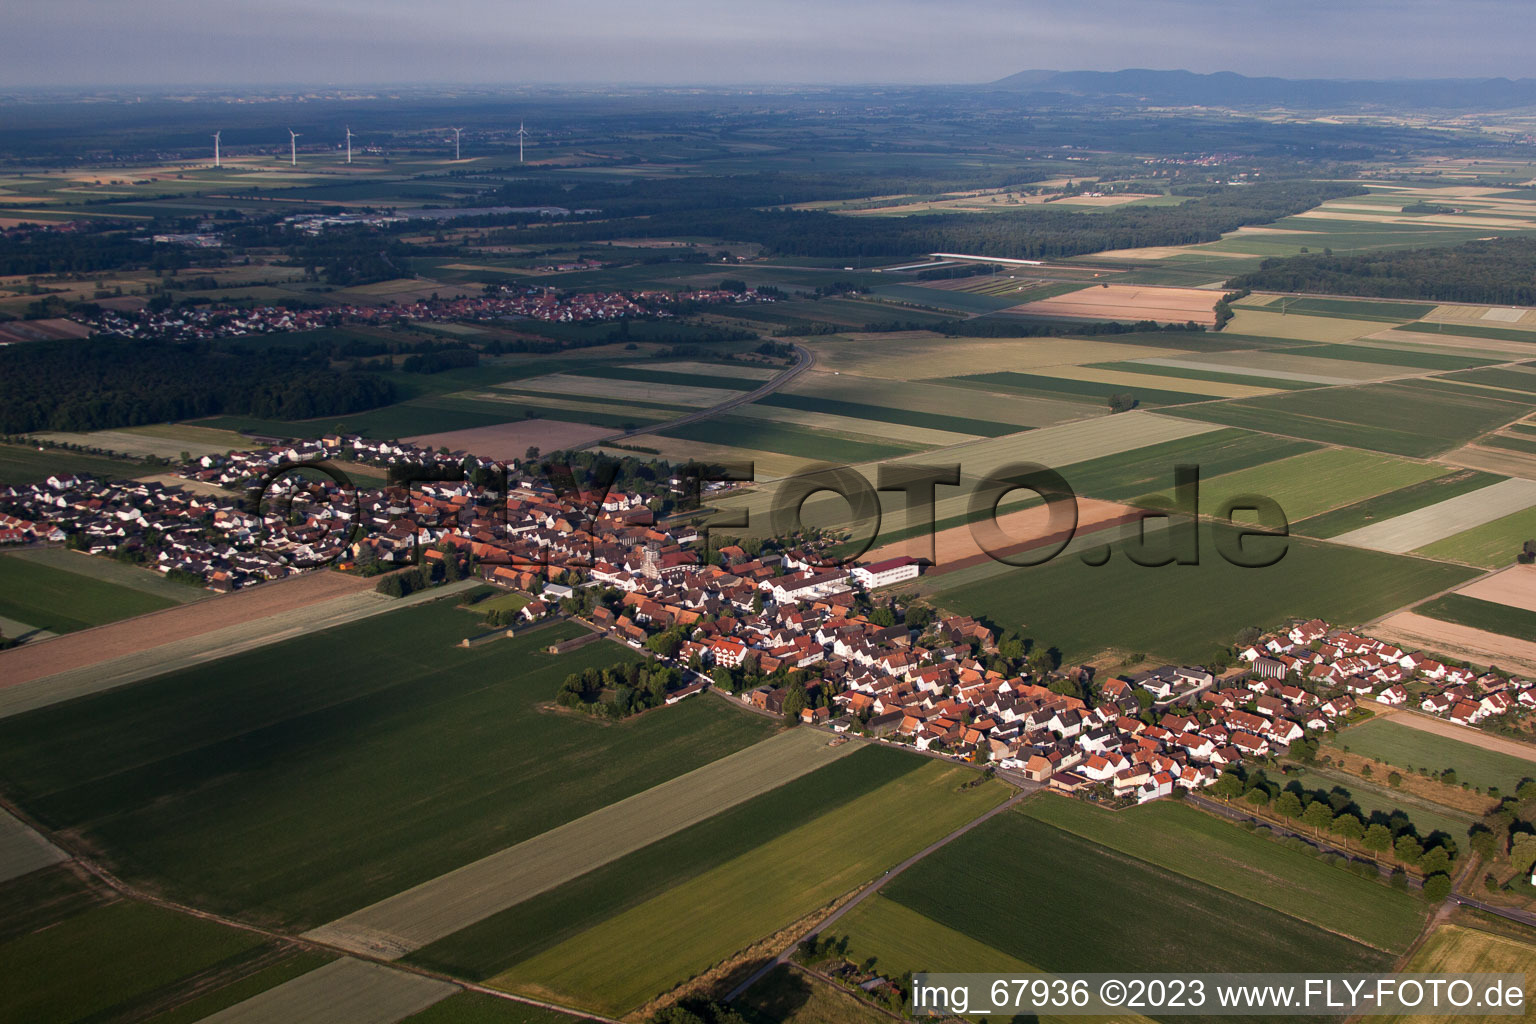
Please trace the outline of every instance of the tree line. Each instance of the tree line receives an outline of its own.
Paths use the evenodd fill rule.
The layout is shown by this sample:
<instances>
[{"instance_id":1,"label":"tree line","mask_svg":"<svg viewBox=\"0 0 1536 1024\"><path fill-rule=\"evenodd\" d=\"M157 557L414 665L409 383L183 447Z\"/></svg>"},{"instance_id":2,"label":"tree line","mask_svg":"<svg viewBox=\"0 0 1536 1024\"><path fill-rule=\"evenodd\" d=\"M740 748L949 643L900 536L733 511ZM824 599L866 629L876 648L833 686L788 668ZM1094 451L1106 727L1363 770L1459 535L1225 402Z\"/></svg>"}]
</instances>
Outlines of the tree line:
<instances>
[{"instance_id":1,"label":"tree line","mask_svg":"<svg viewBox=\"0 0 1536 1024\"><path fill-rule=\"evenodd\" d=\"M299 419L348 413L388 404L396 399L395 386L385 378L369 373L334 371L322 356L304 356L278 350L256 351L216 347L208 343L98 338L14 345L0 349L0 433L23 433L42 430L87 431L228 414L274 419Z\"/></svg>"},{"instance_id":2,"label":"tree line","mask_svg":"<svg viewBox=\"0 0 1536 1024\"><path fill-rule=\"evenodd\" d=\"M1404 299L1536 306L1536 239L1520 237L1470 242L1452 247L1400 250L1346 255L1312 254L1264 260L1257 270L1231 279L1229 287L1271 291L1308 292Z\"/></svg>"},{"instance_id":3,"label":"tree line","mask_svg":"<svg viewBox=\"0 0 1536 1024\"><path fill-rule=\"evenodd\" d=\"M1362 193L1362 187L1351 184L1292 180L1233 188L1175 206L1126 206L1092 214L1036 205L992 214L935 214L918 217L878 218L848 217L821 211L701 207L649 216L553 225L537 229L538 240L577 242L616 237L667 237L681 234L756 240L772 253L791 256L903 258L917 252L952 251L1017 258L1058 258L1120 248L1189 244L1212 241L1242 226L1269 222L1307 210L1329 200ZM492 244L527 243L530 231L489 232Z\"/></svg>"}]
</instances>

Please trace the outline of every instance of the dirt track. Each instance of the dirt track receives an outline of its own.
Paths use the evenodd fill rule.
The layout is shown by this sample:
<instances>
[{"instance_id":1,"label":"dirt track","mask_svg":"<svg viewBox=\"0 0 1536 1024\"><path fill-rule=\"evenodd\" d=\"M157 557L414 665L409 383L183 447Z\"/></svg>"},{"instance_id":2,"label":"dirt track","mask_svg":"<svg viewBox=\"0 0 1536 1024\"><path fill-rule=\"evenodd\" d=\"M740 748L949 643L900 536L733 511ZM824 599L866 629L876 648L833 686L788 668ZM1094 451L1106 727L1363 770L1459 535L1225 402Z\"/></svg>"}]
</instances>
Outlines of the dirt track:
<instances>
[{"instance_id":1,"label":"dirt track","mask_svg":"<svg viewBox=\"0 0 1536 1024\"><path fill-rule=\"evenodd\" d=\"M0 689L69 670L79 669L161 645L372 588L374 581L333 572L316 572L273 583L267 583L229 594L29 644L0 653Z\"/></svg>"}]
</instances>

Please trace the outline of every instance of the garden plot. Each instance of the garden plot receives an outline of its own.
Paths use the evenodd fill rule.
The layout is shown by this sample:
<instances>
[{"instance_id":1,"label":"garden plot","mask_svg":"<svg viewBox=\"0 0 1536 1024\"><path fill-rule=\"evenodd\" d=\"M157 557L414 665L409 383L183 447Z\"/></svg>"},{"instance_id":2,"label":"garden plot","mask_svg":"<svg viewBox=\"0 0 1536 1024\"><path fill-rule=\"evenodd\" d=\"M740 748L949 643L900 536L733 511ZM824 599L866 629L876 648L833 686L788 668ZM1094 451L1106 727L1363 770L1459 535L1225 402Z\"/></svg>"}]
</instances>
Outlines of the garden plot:
<instances>
[{"instance_id":1,"label":"garden plot","mask_svg":"<svg viewBox=\"0 0 1536 1024\"><path fill-rule=\"evenodd\" d=\"M1536 481L1509 479L1466 494L1337 536L1333 540L1338 543L1397 553L1405 553L1536 505Z\"/></svg>"}]
</instances>

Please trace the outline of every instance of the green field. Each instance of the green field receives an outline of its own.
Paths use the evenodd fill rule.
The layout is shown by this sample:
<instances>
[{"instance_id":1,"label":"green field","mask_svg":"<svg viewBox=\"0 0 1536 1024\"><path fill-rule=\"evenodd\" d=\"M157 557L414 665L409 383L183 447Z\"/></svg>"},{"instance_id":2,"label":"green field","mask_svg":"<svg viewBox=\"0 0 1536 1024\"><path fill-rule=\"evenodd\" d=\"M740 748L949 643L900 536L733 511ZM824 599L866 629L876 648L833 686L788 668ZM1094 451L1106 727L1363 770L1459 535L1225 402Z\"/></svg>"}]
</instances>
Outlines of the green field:
<instances>
[{"instance_id":1,"label":"green field","mask_svg":"<svg viewBox=\"0 0 1536 1024\"><path fill-rule=\"evenodd\" d=\"M30 547L5 552L4 556L37 563L73 574L88 577L167 599L178 604L189 603L211 597L211 592L201 587L172 580L158 572L141 566L58 547Z\"/></svg>"},{"instance_id":2,"label":"green field","mask_svg":"<svg viewBox=\"0 0 1536 1024\"><path fill-rule=\"evenodd\" d=\"M168 598L21 558L0 555L0 616L57 633L70 632L174 606L179 603Z\"/></svg>"},{"instance_id":3,"label":"green field","mask_svg":"<svg viewBox=\"0 0 1536 1024\"><path fill-rule=\"evenodd\" d=\"M566 624L466 649L456 645L471 625L450 600L392 612L149 681L7 719L0 726L0 775L8 794L51 828L79 829L124 876L207 907L302 928L318 925L723 756L768 734L773 724L713 701L692 701L615 724L548 708L564 675L636 657L620 646L601 642L558 657L540 649L580 630Z\"/></svg>"},{"instance_id":4,"label":"green field","mask_svg":"<svg viewBox=\"0 0 1536 1024\"><path fill-rule=\"evenodd\" d=\"M752 391L762 386L764 381L759 379L721 375L691 373L629 366L598 366L570 370L571 375L605 379L609 379L746 391Z\"/></svg>"},{"instance_id":5,"label":"green field","mask_svg":"<svg viewBox=\"0 0 1536 1024\"><path fill-rule=\"evenodd\" d=\"M1435 773L1454 768L1460 781L1482 788L1496 787L1503 793L1512 793L1522 779L1536 778L1536 760L1526 760L1379 718L1345 729L1333 742L1349 751L1405 769L1427 768Z\"/></svg>"},{"instance_id":6,"label":"green field","mask_svg":"<svg viewBox=\"0 0 1536 1024\"><path fill-rule=\"evenodd\" d=\"M871 430L879 429L873 423L887 423L988 436L999 436L1020 431L1025 426L961 416L919 411L902 408L796 394L776 393L759 400L756 405L825 413L872 421Z\"/></svg>"},{"instance_id":7,"label":"green field","mask_svg":"<svg viewBox=\"0 0 1536 1024\"><path fill-rule=\"evenodd\" d=\"M1393 957L1242 897L1091 842L1017 811L997 816L914 865L882 890L885 897L954 931L1045 971L1114 971L1137 972L1187 970L1192 963L1208 971L1383 970ZM860 948L856 934L849 948L856 958Z\"/></svg>"},{"instance_id":8,"label":"green field","mask_svg":"<svg viewBox=\"0 0 1536 1024\"><path fill-rule=\"evenodd\" d=\"M1494 568L1511 564L1527 540L1536 539L1536 509L1525 509L1440 540L1418 549L1417 553L1430 557L1451 559L1488 568Z\"/></svg>"},{"instance_id":9,"label":"green field","mask_svg":"<svg viewBox=\"0 0 1536 1024\"><path fill-rule=\"evenodd\" d=\"M1424 923L1424 904L1412 896L1325 863L1178 802L1159 801L1116 813L1076 800L1046 795L1028 802L1021 810L1039 821L1146 862L1388 952L1402 952L1412 941Z\"/></svg>"},{"instance_id":10,"label":"green field","mask_svg":"<svg viewBox=\"0 0 1536 1024\"><path fill-rule=\"evenodd\" d=\"M1534 405L1512 393L1502 394L1484 389L1475 392L1464 386L1442 380L1413 381L1299 391L1200 405L1190 409L1169 409L1170 414L1393 454L1427 457L1466 443L1481 434L1528 414Z\"/></svg>"},{"instance_id":11,"label":"green field","mask_svg":"<svg viewBox=\"0 0 1536 1024\"><path fill-rule=\"evenodd\" d=\"M1414 612L1440 620L1525 640L1536 641L1536 612L1458 594L1447 594L1415 607Z\"/></svg>"},{"instance_id":12,"label":"green field","mask_svg":"<svg viewBox=\"0 0 1536 1024\"><path fill-rule=\"evenodd\" d=\"M1384 521L1496 483L1505 478L1495 474L1472 470L1460 470L1372 496L1293 523L1294 530L1307 536L1323 538L1334 537L1379 521Z\"/></svg>"},{"instance_id":13,"label":"green field","mask_svg":"<svg viewBox=\"0 0 1536 1024\"><path fill-rule=\"evenodd\" d=\"M1200 526L1200 564L1145 567L1132 563L1117 542L1107 563L1095 568L1070 552L1038 567L989 569L977 578L947 582L945 576L932 577L936 601L944 608L985 618L1005 629L1019 629L1038 643L1059 648L1067 661L1088 657L1107 648L1151 654L1172 660L1198 662L1230 644L1243 627L1317 616L1338 624L1359 623L1471 578L1475 571L1416 558L1334 546L1295 537L1287 538L1284 556L1275 564L1258 570L1235 566L1219 555L1213 543L1221 536L1232 542L1232 527L1208 524ZM1262 538L1248 541L1245 550L1274 551L1278 542ZM1161 551L1160 537L1151 536L1149 556Z\"/></svg>"},{"instance_id":14,"label":"green field","mask_svg":"<svg viewBox=\"0 0 1536 1024\"><path fill-rule=\"evenodd\" d=\"M406 959L421 966L479 980L487 979L614 916L667 892L679 879L711 870L827 813L850 804L921 767L926 761L901 750L871 746L816 770L623 857L418 950Z\"/></svg>"},{"instance_id":15,"label":"green field","mask_svg":"<svg viewBox=\"0 0 1536 1024\"><path fill-rule=\"evenodd\" d=\"M127 479L150 471L142 463L54 449L38 450L35 446L29 447L0 443L0 485L18 485L43 481L54 475L88 474L99 479Z\"/></svg>"},{"instance_id":16,"label":"green field","mask_svg":"<svg viewBox=\"0 0 1536 1024\"><path fill-rule=\"evenodd\" d=\"M1444 379L1517 391L1528 394L1536 394L1536 373L1522 365L1509 367L1487 367L1442 375Z\"/></svg>"},{"instance_id":17,"label":"green field","mask_svg":"<svg viewBox=\"0 0 1536 1024\"><path fill-rule=\"evenodd\" d=\"M1114 394L1132 394L1140 403L1163 406L1197 402L1209 402L1213 395L1060 378L1046 375L1004 371L1000 372L966 375L943 379L955 382L965 382L993 390L1016 391L1066 397L1087 401L1104 401Z\"/></svg>"},{"instance_id":18,"label":"green field","mask_svg":"<svg viewBox=\"0 0 1536 1024\"><path fill-rule=\"evenodd\" d=\"M1277 502L1290 520L1302 519L1339 506L1445 474L1445 467L1398 459L1350 449L1327 448L1214 477L1202 476L1199 507L1209 515L1220 515L1226 502L1256 493ZM1172 503L1172 488L1151 496Z\"/></svg>"},{"instance_id":19,"label":"green field","mask_svg":"<svg viewBox=\"0 0 1536 1024\"><path fill-rule=\"evenodd\" d=\"M658 432L663 436L698 442L780 453L818 460L850 464L906 455L918 450L920 446L847 438L828 432L771 421L767 421L723 414L709 419L669 428Z\"/></svg>"},{"instance_id":20,"label":"green field","mask_svg":"<svg viewBox=\"0 0 1536 1024\"><path fill-rule=\"evenodd\" d=\"M0 975L10 983L0 986L0 1021L12 1024L58 1021L140 1019L174 993L191 990L192 977L208 972L238 972L267 945L261 936L145 904L120 900L92 905L54 906L54 914L33 929L0 942ZM36 896L36 880L26 878L27 893ZM78 890L82 884L71 877L68 882Z\"/></svg>"},{"instance_id":21,"label":"green field","mask_svg":"<svg viewBox=\"0 0 1536 1024\"><path fill-rule=\"evenodd\" d=\"M682 878L662 894L607 919L499 975L491 984L512 991L556 996L569 1004L615 1014L626 1012L857 887L1006 798L1007 788L997 782L962 790L959 784L976 779L974 769L930 761L849 805L828 812L706 872ZM644 956L615 958L614 951L644 949Z\"/></svg>"},{"instance_id":22,"label":"green field","mask_svg":"<svg viewBox=\"0 0 1536 1024\"><path fill-rule=\"evenodd\" d=\"M515 612L520 610L529 603L530 599L525 595L513 592L495 592L470 606L474 612L483 616L495 611L506 612Z\"/></svg>"}]
</instances>

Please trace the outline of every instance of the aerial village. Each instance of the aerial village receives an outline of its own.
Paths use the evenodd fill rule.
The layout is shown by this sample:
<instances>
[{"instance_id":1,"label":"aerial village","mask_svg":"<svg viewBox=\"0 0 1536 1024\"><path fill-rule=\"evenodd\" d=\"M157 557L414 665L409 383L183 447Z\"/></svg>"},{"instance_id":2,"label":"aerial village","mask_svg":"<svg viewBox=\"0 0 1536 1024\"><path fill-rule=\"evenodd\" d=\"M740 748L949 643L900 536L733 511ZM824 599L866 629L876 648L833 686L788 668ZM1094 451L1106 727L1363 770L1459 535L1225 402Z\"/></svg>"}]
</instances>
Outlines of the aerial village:
<instances>
[{"instance_id":1,"label":"aerial village","mask_svg":"<svg viewBox=\"0 0 1536 1024\"><path fill-rule=\"evenodd\" d=\"M227 307L216 305L162 309L110 308L116 300L102 300L100 311L73 318L96 334L116 337L199 340L315 330L341 323L373 325L479 321L519 318L558 323L602 322L632 317L671 318L676 306L694 304L742 304L775 301L771 292L755 290L696 289L673 292L655 290L564 293L551 288L494 286L486 295L443 299L432 297L409 302L362 305L353 303L309 308L290 308L285 306Z\"/></svg>"},{"instance_id":2,"label":"aerial village","mask_svg":"<svg viewBox=\"0 0 1536 1024\"><path fill-rule=\"evenodd\" d=\"M908 556L848 567L823 561L815 543L749 552L739 543L713 548L687 515L656 515L688 490L683 475L656 473L648 492L559 489L533 465L508 466L472 455L350 436L332 436L192 460L179 469L189 487L69 476L0 489L0 543L65 544L92 554L129 560L214 591L228 591L323 567L372 574L415 563L446 579L471 576L528 596L513 630L553 617L569 617L672 666L678 682L667 704L716 686L758 710L840 733L852 731L942 756L991 765L1060 790L1137 803L1211 785L1230 766L1278 755L1302 738L1329 730L1374 705L1412 705L1465 726L1536 709L1536 687L1524 679L1447 664L1314 618L1237 646L1236 665L1218 675L1199 667L1163 666L1112 677L1087 665L1053 668L1001 647L997 630L966 616L937 617L898 588L920 577L926 563ZM331 461L382 467L410 485L354 489L281 471ZM237 495L254 482L266 485L265 502L247 509Z\"/></svg>"}]
</instances>

